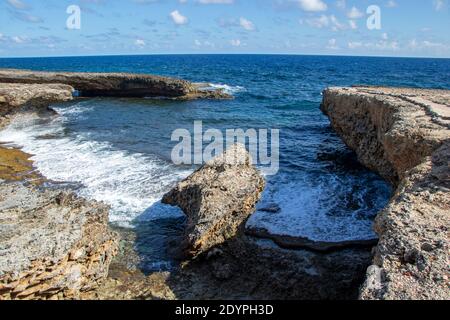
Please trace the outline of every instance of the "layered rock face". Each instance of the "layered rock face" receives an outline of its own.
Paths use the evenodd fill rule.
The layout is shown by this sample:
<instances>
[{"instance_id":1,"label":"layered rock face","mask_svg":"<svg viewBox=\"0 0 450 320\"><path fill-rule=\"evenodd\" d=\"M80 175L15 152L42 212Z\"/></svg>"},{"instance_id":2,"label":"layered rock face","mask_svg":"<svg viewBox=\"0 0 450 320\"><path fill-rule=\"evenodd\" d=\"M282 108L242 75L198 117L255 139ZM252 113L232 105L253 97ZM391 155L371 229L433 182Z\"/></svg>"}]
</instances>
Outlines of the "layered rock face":
<instances>
[{"instance_id":1,"label":"layered rock face","mask_svg":"<svg viewBox=\"0 0 450 320\"><path fill-rule=\"evenodd\" d=\"M43 84L63 84L71 86L77 90L81 96L86 97L164 97L182 99L212 98L217 99L232 98L221 90L202 90L200 85L185 80L142 74L120 73L82 73L60 72L45 72L9 69L0 69L0 83Z\"/></svg>"},{"instance_id":2,"label":"layered rock face","mask_svg":"<svg viewBox=\"0 0 450 320\"><path fill-rule=\"evenodd\" d=\"M450 299L448 276L450 270L448 262L449 252L450 198L450 91L367 87L331 88L324 92L322 110L330 118L332 126L349 146L356 152L361 162L371 169L375 170L395 185L397 189L388 205L378 216L375 223L375 229L380 238L372 265L368 270L366 280L360 292L360 299Z\"/></svg>"},{"instance_id":3,"label":"layered rock face","mask_svg":"<svg viewBox=\"0 0 450 320\"><path fill-rule=\"evenodd\" d=\"M44 190L27 187L17 183L1 183L0 188L0 299L65 299L78 298L80 293L94 289L107 275L110 262L117 250L117 239L115 234L108 229L108 207L99 203L83 200L68 192Z\"/></svg>"},{"instance_id":4,"label":"layered rock face","mask_svg":"<svg viewBox=\"0 0 450 320\"><path fill-rule=\"evenodd\" d=\"M188 255L196 256L235 237L244 226L245 222L255 209L255 205L260 198L265 185L264 179L253 166L249 153L240 145L235 145L220 156L213 159L185 180L180 183L169 193L163 197L163 203L178 206L187 214L186 244Z\"/></svg>"},{"instance_id":5,"label":"layered rock face","mask_svg":"<svg viewBox=\"0 0 450 320\"><path fill-rule=\"evenodd\" d=\"M72 94L74 90L71 86L60 84L22 84L0 83L0 121L13 114L20 109L27 107L38 109L43 107L47 107L50 103L68 101L72 99Z\"/></svg>"}]
</instances>

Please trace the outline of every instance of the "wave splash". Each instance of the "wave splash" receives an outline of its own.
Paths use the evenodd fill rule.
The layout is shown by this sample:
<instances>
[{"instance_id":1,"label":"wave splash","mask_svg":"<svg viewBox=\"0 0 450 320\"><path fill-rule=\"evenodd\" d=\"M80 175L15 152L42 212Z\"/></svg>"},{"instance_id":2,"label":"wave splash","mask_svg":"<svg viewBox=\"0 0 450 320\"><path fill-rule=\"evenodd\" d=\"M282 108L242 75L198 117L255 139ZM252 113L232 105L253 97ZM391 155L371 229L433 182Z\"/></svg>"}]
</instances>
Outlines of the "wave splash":
<instances>
[{"instance_id":1,"label":"wave splash","mask_svg":"<svg viewBox=\"0 0 450 320\"><path fill-rule=\"evenodd\" d=\"M148 220L183 216L179 209L159 204L162 195L169 190L172 185L190 174L188 170L183 171L173 168L171 164L150 155L137 153L133 154L119 150L115 150L108 142L101 142L91 141L82 134L67 134L64 127L65 115L72 114L82 115L86 107L79 105L57 110L60 116L52 118L44 122L36 115L32 114L23 115L4 130L0 132L0 141L4 141L21 147L24 152L31 154L35 166L45 177L52 181L76 186L76 191L80 196L90 199L105 202L111 206L110 221L126 227L136 218Z\"/></svg>"}]
</instances>

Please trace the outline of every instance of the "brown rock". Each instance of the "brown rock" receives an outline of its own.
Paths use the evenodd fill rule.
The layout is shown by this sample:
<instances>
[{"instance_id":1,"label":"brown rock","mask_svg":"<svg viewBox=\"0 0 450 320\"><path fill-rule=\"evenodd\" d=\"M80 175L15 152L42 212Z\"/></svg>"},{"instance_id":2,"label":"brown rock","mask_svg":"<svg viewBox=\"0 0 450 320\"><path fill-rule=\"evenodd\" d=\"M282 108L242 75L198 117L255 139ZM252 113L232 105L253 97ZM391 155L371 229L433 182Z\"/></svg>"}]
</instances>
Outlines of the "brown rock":
<instances>
[{"instance_id":1,"label":"brown rock","mask_svg":"<svg viewBox=\"0 0 450 320\"><path fill-rule=\"evenodd\" d=\"M360 292L361 299L449 299L448 275L450 270L448 265L450 216L450 91L367 87L331 88L325 91L322 109L329 117L333 127L343 139L357 154L361 162L370 168L377 171L398 187L388 205L377 217L375 227L380 239L372 266L368 270L366 280Z\"/></svg>"},{"instance_id":2,"label":"brown rock","mask_svg":"<svg viewBox=\"0 0 450 320\"><path fill-rule=\"evenodd\" d=\"M209 250L236 236L255 209L255 205L260 198L265 185L264 180L256 169L252 166L250 156L243 146L236 145L222 155L210 161L185 180L180 183L171 192L164 196L163 203L179 206L185 213L188 219L186 233L187 250L189 255L196 256Z\"/></svg>"},{"instance_id":3,"label":"brown rock","mask_svg":"<svg viewBox=\"0 0 450 320\"><path fill-rule=\"evenodd\" d=\"M108 207L102 204L81 199L69 192L52 190L43 190L17 183L0 183L0 299L45 299L55 297L67 299L76 298L83 292L95 289L101 281L106 278L109 265L117 250L117 235L108 229Z\"/></svg>"},{"instance_id":4,"label":"brown rock","mask_svg":"<svg viewBox=\"0 0 450 320\"><path fill-rule=\"evenodd\" d=\"M203 98L226 99L232 97L220 90L212 91L202 90L199 85L185 80L143 74L121 73L84 73L62 72L44 72L24 70L6 69L0 69L0 83L45 84L63 84L71 86L79 92L80 96L87 97L161 97L181 99L196 99Z\"/></svg>"}]
</instances>

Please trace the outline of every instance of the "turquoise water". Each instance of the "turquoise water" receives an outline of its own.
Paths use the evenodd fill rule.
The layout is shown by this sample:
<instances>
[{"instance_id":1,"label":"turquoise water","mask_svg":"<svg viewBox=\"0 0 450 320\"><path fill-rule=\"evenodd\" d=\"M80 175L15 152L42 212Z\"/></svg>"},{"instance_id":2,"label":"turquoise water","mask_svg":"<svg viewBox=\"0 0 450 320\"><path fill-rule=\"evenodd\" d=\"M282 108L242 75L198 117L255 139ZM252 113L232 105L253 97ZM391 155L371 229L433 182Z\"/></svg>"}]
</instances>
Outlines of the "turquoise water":
<instances>
[{"instance_id":1,"label":"turquoise water","mask_svg":"<svg viewBox=\"0 0 450 320\"><path fill-rule=\"evenodd\" d=\"M236 98L230 101L176 101L145 99L98 99L80 100L54 106L61 116L44 119L28 116L0 133L0 140L13 142L32 154L37 167L47 177L76 189L79 194L88 198L104 201L112 206L110 217L112 223L136 229L139 235L137 247L142 254L144 270L164 269L170 266L171 260L165 251L168 242L182 231L182 214L178 209L160 205L160 199L176 182L190 174L194 168L189 166L174 166L169 159L174 143L170 139L172 131L179 128L191 129L195 120L203 120L204 129L215 128L222 130L238 128L280 128L280 146L281 166L278 175L267 178L268 184L259 208L276 205L281 208L279 213L256 212L249 221L250 225L266 228L275 233L306 237L314 240L335 241L373 238L372 221L379 209L385 205L390 195L390 187L378 176L359 165L352 154L331 129L328 120L319 110L322 90L328 86L342 86L361 84L439 88L450 89L450 59L417 59L301 56L181 55L177 56L126 56L71 58L1 59L0 67L23 68L39 70L49 70L105 72L120 71L146 73L174 76L200 82L207 82L225 89Z\"/></svg>"}]
</instances>

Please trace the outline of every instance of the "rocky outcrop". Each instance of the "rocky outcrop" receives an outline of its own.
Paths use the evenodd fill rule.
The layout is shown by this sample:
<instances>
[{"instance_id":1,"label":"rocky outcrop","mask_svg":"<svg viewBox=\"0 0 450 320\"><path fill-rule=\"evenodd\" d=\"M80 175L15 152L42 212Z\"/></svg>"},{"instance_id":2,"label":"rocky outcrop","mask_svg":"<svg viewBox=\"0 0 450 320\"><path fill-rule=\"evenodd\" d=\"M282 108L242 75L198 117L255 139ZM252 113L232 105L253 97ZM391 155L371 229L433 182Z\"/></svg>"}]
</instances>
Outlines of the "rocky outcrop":
<instances>
[{"instance_id":1,"label":"rocky outcrop","mask_svg":"<svg viewBox=\"0 0 450 320\"><path fill-rule=\"evenodd\" d=\"M63 84L68 85L74 88L78 91L78 95L85 97L163 97L179 99L198 99L202 98L223 99L231 98L232 97L221 90L206 90L202 89L201 84L197 84L184 80L143 74L121 73L89 73L57 72L44 72L23 70L7 69L0 69L0 83L42 84Z\"/></svg>"},{"instance_id":2,"label":"rocky outcrop","mask_svg":"<svg viewBox=\"0 0 450 320\"><path fill-rule=\"evenodd\" d=\"M380 239L375 251L374 264L368 268L366 280L360 292L360 299L450 299L450 293L448 276L450 271L448 262L449 246L448 232L450 223L450 91L367 87L356 87L352 88L329 88L324 93L322 109L330 119L332 126L351 149L355 150L361 162L371 169L378 172L397 187L389 204L376 218L375 229Z\"/></svg>"},{"instance_id":3,"label":"rocky outcrop","mask_svg":"<svg viewBox=\"0 0 450 320\"><path fill-rule=\"evenodd\" d=\"M265 185L264 179L252 165L250 154L246 151L244 146L236 145L224 153L210 161L185 180L180 183L169 193L163 197L163 203L178 206L187 214L186 243L188 255L196 256L209 250L235 237L244 226L245 222L255 209L255 205L260 198Z\"/></svg>"},{"instance_id":4,"label":"rocky outcrop","mask_svg":"<svg viewBox=\"0 0 450 320\"><path fill-rule=\"evenodd\" d=\"M19 150L0 146L0 300L7 299L78 299L82 293L95 289L106 278L111 261L117 250L117 235L108 229L108 207L97 202L80 199L70 192L51 189L45 189L41 184L46 179L34 170L28 155ZM11 116L20 111L38 112L47 109L50 103L72 100L72 86L60 84L18 84L0 83L0 127L8 123Z\"/></svg>"},{"instance_id":5,"label":"rocky outcrop","mask_svg":"<svg viewBox=\"0 0 450 320\"><path fill-rule=\"evenodd\" d=\"M5 124L8 117L18 111L28 107L36 109L47 107L51 103L67 101L72 99L72 94L74 90L71 86L60 84L22 84L0 83L0 126Z\"/></svg>"},{"instance_id":6,"label":"rocky outcrop","mask_svg":"<svg viewBox=\"0 0 450 320\"><path fill-rule=\"evenodd\" d=\"M102 204L81 199L69 192L37 189L17 183L0 183L0 299L65 299L78 298L82 292L88 291L96 288L100 282L106 278L110 262L117 250L117 239L115 234L108 229L108 207Z\"/></svg>"}]
</instances>

